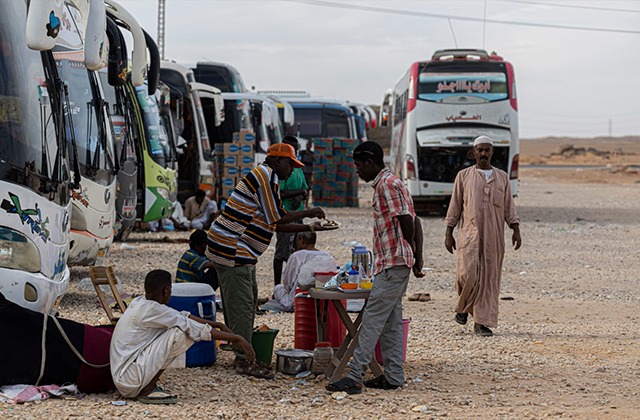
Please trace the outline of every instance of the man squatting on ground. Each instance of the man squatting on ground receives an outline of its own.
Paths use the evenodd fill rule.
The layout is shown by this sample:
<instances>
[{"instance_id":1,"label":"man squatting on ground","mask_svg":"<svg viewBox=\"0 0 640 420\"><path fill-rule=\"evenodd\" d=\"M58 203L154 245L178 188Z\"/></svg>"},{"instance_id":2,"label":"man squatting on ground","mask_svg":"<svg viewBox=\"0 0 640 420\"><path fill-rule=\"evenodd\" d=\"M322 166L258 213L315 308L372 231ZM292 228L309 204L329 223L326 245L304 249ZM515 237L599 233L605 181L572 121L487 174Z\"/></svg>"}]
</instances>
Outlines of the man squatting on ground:
<instances>
[{"instance_id":1,"label":"man squatting on ground","mask_svg":"<svg viewBox=\"0 0 640 420\"><path fill-rule=\"evenodd\" d=\"M197 318L185 311L181 312L166 306L171 296L171 274L163 270L152 270L145 278L145 295L134 299L118 322L114 330L110 347L110 367L113 380L118 390L124 397L137 398L142 402L151 403L174 403L178 401L175 395L171 395L156 387L156 383L164 370L171 366L175 359L186 352L195 341L225 340L234 343L235 348L244 354L248 361L253 361L255 357L252 347L244 338L232 333L224 324Z\"/></svg>"},{"instance_id":2,"label":"man squatting on ground","mask_svg":"<svg viewBox=\"0 0 640 420\"><path fill-rule=\"evenodd\" d=\"M287 212L304 210L303 202L308 198L308 187L305 180L305 176L301 168L294 168L293 172L289 178L285 180L280 180L280 195L284 208ZM274 286L280 285L282 277L283 265L289 258L293 252L296 244L295 241L296 233L286 232L276 232L276 247L274 255L273 267L274 273ZM297 138L293 136L284 136L282 143L289 144L295 149L296 153L299 151L299 142Z\"/></svg>"},{"instance_id":3,"label":"man squatting on ground","mask_svg":"<svg viewBox=\"0 0 640 420\"><path fill-rule=\"evenodd\" d=\"M474 331L480 336L490 336L494 333L487 327L497 327L499 304L500 284L505 247L504 240L504 222L513 230L512 241L516 251L522 244L519 226L520 221L517 215L508 174L490 164L493 153L493 140L486 136L480 136L475 139L473 152L476 159L476 165L460 171L456 176L451 200L445 220L446 228L445 247L451 254L456 247L456 242L453 236L454 227L458 225L458 242L456 268L456 289L458 297L455 309L455 321L462 325L466 325L468 313L472 315L475 323Z\"/></svg>"},{"instance_id":4,"label":"man squatting on ground","mask_svg":"<svg viewBox=\"0 0 640 420\"><path fill-rule=\"evenodd\" d=\"M325 387L329 391L344 391L350 394L362 393L363 378L373 357L376 343L379 339L383 358L384 374L376 378L364 382L364 386L382 389L395 389L404 385L403 352L402 345L403 339L402 298L406 290L412 269L415 277L423 277L423 235L420 222L415 213L412 198L402 181L394 175L384 166L382 146L374 142L368 141L359 145L352 153L358 176L367 182L373 181L374 194L372 203L374 219L374 236L375 280L364 312L359 338L359 343L349 364L350 371L346 377Z\"/></svg>"},{"instance_id":5,"label":"man squatting on ground","mask_svg":"<svg viewBox=\"0 0 640 420\"><path fill-rule=\"evenodd\" d=\"M309 225L293 223L306 217L323 219L325 215L321 208L288 212L282 206L279 189L279 181L288 179L296 167L300 168L304 165L296 159L293 147L283 143L277 143L269 148L265 162L254 169L239 182L231 194L223 211L212 224L208 236L207 258L213 261L218 275L225 321L228 327L251 343L255 314L258 298L258 286L256 280L256 261L267 249L275 231L282 232L293 232L331 230L321 226L319 222ZM237 372L263 378L273 378L274 374L265 367L246 358L244 353L236 349L234 362Z\"/></svg>"}]
</instances>

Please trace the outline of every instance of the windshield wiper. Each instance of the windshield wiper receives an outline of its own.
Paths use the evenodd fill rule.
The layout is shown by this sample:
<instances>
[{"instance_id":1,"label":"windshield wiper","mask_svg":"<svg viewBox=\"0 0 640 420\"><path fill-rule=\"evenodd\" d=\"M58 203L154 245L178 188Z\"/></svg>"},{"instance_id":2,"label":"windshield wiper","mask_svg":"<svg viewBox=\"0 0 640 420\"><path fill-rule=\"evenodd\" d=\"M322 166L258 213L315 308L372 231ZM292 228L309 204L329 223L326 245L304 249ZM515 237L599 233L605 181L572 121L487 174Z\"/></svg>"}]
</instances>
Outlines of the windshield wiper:
<instances>
[{"instance_id":1,"label":"windshield wiper","mask_svg":"<svg viewBox=\"0 0 640 420\"><path fill-rule=\"evenodd\" d=\"M77 189L80 184L80 170L77 153L77 147L73 125L70 115L70 105L68 87L59 77L57 71L57 66L51 52L42 52L41 55L45 77L45 81L51 104L52 111L52 115L57 132L56 139L58 150L56 156L56 161L51 179L51 188L57 189L58 184L61 180L62 165L63 153L67 151L66 125L67 119L73 153L74 175L74 180L68 185L72 189Z\"/></svg>"}]
</instances>

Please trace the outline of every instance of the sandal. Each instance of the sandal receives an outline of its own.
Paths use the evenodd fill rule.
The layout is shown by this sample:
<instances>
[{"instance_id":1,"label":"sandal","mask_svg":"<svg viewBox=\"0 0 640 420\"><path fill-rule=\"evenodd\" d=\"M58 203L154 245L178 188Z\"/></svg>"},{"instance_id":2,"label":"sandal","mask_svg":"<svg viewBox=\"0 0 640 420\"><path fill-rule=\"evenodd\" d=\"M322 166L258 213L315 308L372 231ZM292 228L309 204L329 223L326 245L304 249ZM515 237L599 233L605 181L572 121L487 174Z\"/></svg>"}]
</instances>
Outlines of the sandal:
<instances>
[{"instance_id":1,"label":"sandal","mask_svg":"<svg viewBox=\"0 0 640 420\"><path fill-rule=\"evenodd\" d=\"M242 374L258 378L267 379L274 379L275 374L271 372L267 369L255 363L250 364L245 361L239 361L236 365L235 369L238 374Z\"/></svg>"},{"instance_id":2,"label":"sandal","mask_svg":"<svg viewBox=\"0 0 640 420\"><path fill-rule=\"evenodd\" d=\"M141 397L137 398L137 401L144 404L163 404L167 405L171 404L175 404L181 401L176 395L167 393L161 388L158 385L152 392L145 397Z\"/></svg>"},{"instance_id":3,"label":"sandal","mask_svg":"<svg viewBox=\"0 0 640 420\"><path fill-rule=\"evenodd\" d=\"M484 337L488 337L493 336L493 332L487 327L483 325L477 324L475 328L475 333L480 336Z\"/></svg>"},{"instance_id":4,"label":"sandal","mask_svg":"<svg viewBox=\"0 0 640 420\"><path fill-rule=\"evenodd\" d=\"M461 325L466 325L467 321L468 315L467 313L456 313L454 318L455 322L456 322Z\"/></svg>"},{"instance_id":5,"label":"sandal","mask_svg":"<svg viewBox=\"0 0 640 420\"><path fill-rule=\"evenodd\" d=\"M426 302L431 300L431 297L429 293L415 293L408 297L409 302L410 301L419 301Z\"/></svg>"},{"instance_id":6,"label":"sandal","mask_svg":"<svg viewBox=\"0 0 640 420\"><path fill-rule=\"evenodd\" d=\"M387 381L385 374L378 377L370 380L364 381L364 386L371 388L381 389L386 390L394 390L401 387L400 385L394 385Z\"/></svg>"},{"instance_id":7,"label":"sandal","mask_svg":"<svg viewBox=\"0 0 640 420\"><path fill-rule=\"evenodd\" d=\"M354 382L354 381L346 377L336 382L326 385L325 389L329 391L336 392L345 392L348 394L358 394L362 393L362 387Z\"/></svg>"}]
</instances>

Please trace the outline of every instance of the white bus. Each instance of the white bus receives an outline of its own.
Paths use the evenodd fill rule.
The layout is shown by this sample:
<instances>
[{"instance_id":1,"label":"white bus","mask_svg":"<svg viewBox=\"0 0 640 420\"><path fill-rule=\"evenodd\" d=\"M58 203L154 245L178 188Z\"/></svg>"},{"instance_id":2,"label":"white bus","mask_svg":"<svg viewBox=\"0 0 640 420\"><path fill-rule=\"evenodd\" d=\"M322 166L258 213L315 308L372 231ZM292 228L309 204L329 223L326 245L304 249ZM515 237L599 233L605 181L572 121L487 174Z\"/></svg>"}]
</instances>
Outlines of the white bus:
<instances>
[{"instance_id":1,"label":"white bus","mask_svg":"<svg viewBox=\"0 0 640 420\"><path fill-rule=\"evenodd\" d=\"M396 84L392 93L392 108L388 123L392 125L390 157L392 171L405 182L417 206L428 209L436 205L447 204L450 199L456 174L461 170L476 163L472 151L474 138L485 134L494 140L493 166L509 173L513 195L517 193L519 151L518 118L514 70L511 64L494 54L490 55L484 50L467 49L463 50L440 50L435 52L431 60L413 63Z\"/></svg>"}]
</instances>

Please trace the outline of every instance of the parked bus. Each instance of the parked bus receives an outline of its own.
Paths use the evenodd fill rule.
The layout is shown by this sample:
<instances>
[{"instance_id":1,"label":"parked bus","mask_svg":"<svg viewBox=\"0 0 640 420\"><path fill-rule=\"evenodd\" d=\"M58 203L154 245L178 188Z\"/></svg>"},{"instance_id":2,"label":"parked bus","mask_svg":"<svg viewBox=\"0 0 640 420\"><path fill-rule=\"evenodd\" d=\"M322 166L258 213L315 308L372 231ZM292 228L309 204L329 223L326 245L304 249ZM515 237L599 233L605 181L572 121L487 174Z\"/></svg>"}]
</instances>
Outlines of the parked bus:
<instances>
[{"instance_id":1,"label":"parked bus","mask_svg":"<svg viewBox=\"0 0 640 420\"><path fill-rule=\"evenodd\" d=\"M176 112L176 121L180 120L182 126L175 130L180 132L177 144L178 158L178 200L182 203L199 189L204 190L208 195L212 194L215 184L215 179L213 171L213 161L214 157L207 129L203 106L208 100L216 110L219 102L215 96L220 94L219 89L196 82L193 71L187 67L170 61L161 61L160 80L170 87L172 98L175 90L177 98L180 94L184 99L184 105L177 109L178 101L172 107L172 112ZM224 117L222 110L212 116L219 124Z\"/></svg>"},{"instance_id":2,"label":"parked bus","mask_svg":"<svg viewBox=\"0 0 640 420\"><path fill-rule=\"evenodd\" d=\"M231 143L235 132L246 133L252 133L256 135L255 165L262 163L266 157L267 150L271 144L280 143L285 134L277 104L268 97L251 93L222 93L225 110L225 119L222 125L210 128L212 144Z\"/></svg>"},{"instance_id":3,"label":"parked bus","mask_svg":"<svg viewBox=\"0 0 640 420\"><path fill-rule=\"evenodd\" d=\"M69 90L69 102L67 110L72 116L73 128L67 127L68 136L73 129L77 147L77 158L72 157L80 171L81 179L79 187L72 191L71 236L69 244L68 265L100 265L113 240L113 224L116 218L115 209L116 182L115 175L117 170L112 135L101 84L97 71L89 70L83 62L84 52L83 16L71 1L66 1L61 18L62 24L52 52L58 67L58 74Z\"/></svg>"},{"instance_id":4,"label":"parked bus","mask_svg":"<svg viewBox=\"0 0 640 420\"><path fill-rule=\"evenodd\" d=\"M71 198L81 183L81 171L77 151L82 150L75 140L76 131L71 128L80 123L76 118L79 104L72 105L71 91L72 85L61 80L58 66L63 63L56 62L51 51L56 42L51 33L58 35L60 31L82 26L82 19L79 23L63 3L31 2L21 1L4 2L0 17L0 118L0 206L4 214L0 228L0 288L6 298L26 308L45 313L51 313L67 289L69 278L68 259L72 207ZM93 41L100 43L105 38L98 33L100 28L93 27L87 30L95 36L81 55L96 68L104 66L99 54L95 57ZM104 10L93 8L98 15L83 17L91 22L91 17L104 18ZM89 89L89 80L85 74L85 87ZM74 59L73 66L81 66Z\"/></svg>"},{"instance_id":5,"label":"parked bus","mask_svg":"<svg viewBox=\"0 0 640 420\"><path fill-rule=\"evenodd\" d=\"M215 87L222 92L237 93L247 93L248 91L242 77L236 68L229 64L209 61L204 62L198 62L196 66L192 68L196 81L208 85Z\"/></svg>"},{"instance_id":6,"label":"parked bus","mask_svg":"<svg viewBox=\"0 0 640 420\"><path fill-rule=\"evenodd\" d=\"M69 121L62 109L66 98L64 86L57 82L57 69L50 52L39 52L28 49L26 35L27 1L12 1L4 4L0 18L0 109L0 188L2 223L0 230L0 285L6 298L24 307L37 311L48 313L67 288L70 274L67 265L67 244L69 236L69 219L71 210L69 189L72 179L68 176L69 162L64 132Z\"/></svg>"},{"instance_id":7,"label":"parked bus","mask_svg":"<svg viewBox=\"0 0 640 420\"><path fill-rule=\"evenodd\" d=\"M393 89L390 121L392 128L390 154L391 168L406 184L417 205L447 204L451 195L456 174L461 170L475 163L472 151L474 138L482 134L491 137L494 142L493 166L503 170L509 174L513 194L517 194L519 147L517 103L514 70L512 65L496 55L489 55L486 51L473 49L461 50L436 50L431 60L413 63Z\"/></svg>"},{"instance_id":8,"label":"parked bus","mask_svg":"<svg viewBox=\"0 0 640 420\"><path fill-rule=\"evenodd\" d=\"M306 148L306 142L314 138L350 138L366 140L366 133L364 133L365 119L353 113L346 101L331 99L311 97L306 91L264 91L263 94L286 100L294 108L294 124L285 127L285 134L298 136L301 141L301 149Z\"/></svg>"},{"instance_id":9,"label":"parked bus","mask_svg":"<svg viewBox=\"0 0 640 420\"><path fill-rule=\"evenodd\" d=\"M111 8L106 19L109 44L109 55L108 66L99 71L111 122L112 135L114 142L116 158L119 168L116 178L116 220L113 226L115 238L123 241L127 239L136 221L137 211L136 211L138 191L138 166L143 160L140 144L140 129L137 124L137 117L134 109L136 100L131 98L125 85L132 84L129 77L127 45L123 34L115 21L119 21L121 27L125 27L125 23L112 14L118 12ZM137 33L142 31L137 22L129 22L126 27L134 27ZM141 41L140 35L136 38Z\"/></svg>"}]
</instances>

